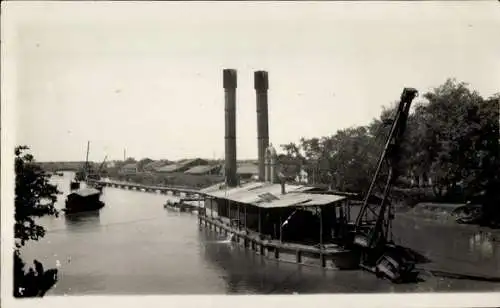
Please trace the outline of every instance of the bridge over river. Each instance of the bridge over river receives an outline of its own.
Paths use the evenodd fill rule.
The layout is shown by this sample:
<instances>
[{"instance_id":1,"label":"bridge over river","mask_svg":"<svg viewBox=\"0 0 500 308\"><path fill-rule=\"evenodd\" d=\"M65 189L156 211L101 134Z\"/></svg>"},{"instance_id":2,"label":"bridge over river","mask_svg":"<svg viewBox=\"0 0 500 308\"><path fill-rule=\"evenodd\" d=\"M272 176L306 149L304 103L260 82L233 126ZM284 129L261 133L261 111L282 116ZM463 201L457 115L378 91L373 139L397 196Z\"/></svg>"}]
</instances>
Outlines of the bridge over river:
<instances>
[{"instance_id":1,"label":"bridge over river","mask_svg":"<svg viewBox=\"0 0 500 308\"><path fill-rule=\"evenodd\" d=\"M277 262L257 255L232 244L226 239L198 226L196 215L167 211L162 207L167 198L177 198L172 195L106 187L103 191L102 200L107 203L99 215L61 216L57 218L45 217L39 221L47 228L47 235L39 242L29 242L22 254L27 260L37 258L49 267L58 266L60 270L60 279L56 287L50 291L48 295L127 294L242 294L339 293L362 292L415 292L500 291L500 283L465 279L453 279L429 275L423 283L405 285L395 285L363 271L327 271L317 268ZM398 240L420 251L434 261L428 268L477 276L500 276L500 233L476 227L442 223L405 214L395 220L394 231ZM61 190L67 195L72 174L66 172L63 177L52 178ZM64 207L64 195L57 202L58 209Z\"/></svg>"}]
</instances>

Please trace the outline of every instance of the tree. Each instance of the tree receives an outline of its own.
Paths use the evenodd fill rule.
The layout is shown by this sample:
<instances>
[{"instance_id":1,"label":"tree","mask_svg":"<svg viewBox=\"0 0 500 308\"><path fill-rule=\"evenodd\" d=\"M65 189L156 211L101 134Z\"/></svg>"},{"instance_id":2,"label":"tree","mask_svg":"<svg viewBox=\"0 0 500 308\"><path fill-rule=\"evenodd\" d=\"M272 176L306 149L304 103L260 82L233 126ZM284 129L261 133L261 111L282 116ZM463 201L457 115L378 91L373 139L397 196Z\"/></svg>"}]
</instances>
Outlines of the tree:
<instances>
[{"instance_id":1,"label":"tree","mask_svg":"<svg viewBox=\"0 0 500 308\"><path fill-rule=\"evenodd\" d=\"M29 149L27 146L20 146L15 148L15 172L16 176L15 195L15 213L14 236L15 240L14 257L14 297L27 297L42 296L57 282L57 269L44 270L43 266L39 261L34 260L35 269L29 268L27 274L25 271L25 264L21 257L20 249L30 240L38 240L45 235L45 229L34 221L36 218L48 215L57 217L58 213L54 206L59 192L56 186L49 184L49 176L39 166L35 164L33 155L24 152Z\"/></svg>"},{"instance_id":2,"label":"tree","mask_svg":"<svg viewBox=\"0 0 500 308\"><path fill-rule=\"evenodd\" d=\"M153 160L149 158L145 158L141 159L138 163L137 161L137 167L140 172L144 171L144 166L152 162L153 162Z\"/></svg>"},{"instance_id":3,"label":"tree","mask_svg":"<svg viewBox=\"0 0 500 308\"><path fill-rule=\"evenodd\" d=\"M500 93L484 100L476 91L470 90L467 84L449 78L445 83L423 95L427 102L416 102L408 118L406 131L401 146L401 158L397 167L401 174L400 180L396 185L408 184L404 177L417 181L419 185L431 179L434 200L460 202L475 200L483 205L486 221L500 221L500 140L499 124ZM368 125L339 130L332 136L306 139L302 138L298 144L290 143L282 146L286 157L301 159L309 174L314 174L314 183L327 184L341 190L351 190L363 193L367 190L390 129L391 120L395 114L397 104L393 104L382 110L381 114ZM423 189L418 197L432 197ZM383 171L382 178L386 175Z\"/></svg>"}]
</instances>

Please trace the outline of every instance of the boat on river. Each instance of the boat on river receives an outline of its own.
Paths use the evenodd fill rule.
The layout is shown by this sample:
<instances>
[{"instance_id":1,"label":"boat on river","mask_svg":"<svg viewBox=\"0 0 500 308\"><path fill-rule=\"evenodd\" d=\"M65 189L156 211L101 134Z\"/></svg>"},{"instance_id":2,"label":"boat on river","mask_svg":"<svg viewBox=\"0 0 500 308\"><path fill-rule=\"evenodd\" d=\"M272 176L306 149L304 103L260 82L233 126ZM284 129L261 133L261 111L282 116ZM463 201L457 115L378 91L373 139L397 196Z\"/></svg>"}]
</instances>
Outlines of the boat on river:
<instances>
[{"instance_id":1,"label":"boat on river","mask_svg":"<svg viewBox=\"0 0 500 308\"><path fill-rule=\"evenodd\" d=\"M80 182L77 180L73 180L75 181L71 181L70 184L70 190L76 190L80 189Z\"/></svg>"},{"instance_id":2,"label":"boat on river","mask_svg":"<svg viewBox=\"0 0 500 308\"><path fill-rule=\"evenodd\" d=\"M106 205L100 199L101 191L91 188L83 188L85 189L80 189L68 195L66 201L66 206L64 210L66 214L85 212L94 211L98 211Z\"/></svg>"},{"instance_id":3,"label":"boat on river","mask_svg":"<svg viewBox=\"0 0 500 308\"><path fill-rule=\"evenodd\" d=\"M456 217L456 222L460 224L475 224L480 222L483 216L482 210L482 206L477 204L471 204L469 203L464 206L459 207L453 211L453 213L457 218Z\"/></svg>"}]
</instances>

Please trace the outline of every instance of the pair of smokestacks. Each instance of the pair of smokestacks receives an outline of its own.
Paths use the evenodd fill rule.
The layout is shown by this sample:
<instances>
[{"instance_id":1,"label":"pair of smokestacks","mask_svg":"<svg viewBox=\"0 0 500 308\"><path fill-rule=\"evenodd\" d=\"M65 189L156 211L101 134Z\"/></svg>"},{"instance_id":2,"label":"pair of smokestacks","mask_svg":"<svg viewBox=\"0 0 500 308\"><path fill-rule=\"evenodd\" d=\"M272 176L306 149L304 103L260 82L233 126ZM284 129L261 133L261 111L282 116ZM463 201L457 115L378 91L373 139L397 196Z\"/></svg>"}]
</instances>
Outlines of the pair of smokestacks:
<instances>
[{"instance_id":1,"label":"pair of smokestacks","mask_svg":"<svg viewBox=\"0 0 500 308\"><path fill-rule=\"evenodd\" d=\"M268 75L267 71L254 71L254 86L256 93L257 121L258 157L259 166L258 167L259 172L258 175L259 181L276 182L278 177L276 173L277 158L275 149L269 146L268 104L268 90L269 86ZM237 72L233 69L223 69L223 85L225 92L225 168L226 182L229 187L234 187L238 185L237 170L236 143L236 102Z\"/></svg>"}]
</instances>

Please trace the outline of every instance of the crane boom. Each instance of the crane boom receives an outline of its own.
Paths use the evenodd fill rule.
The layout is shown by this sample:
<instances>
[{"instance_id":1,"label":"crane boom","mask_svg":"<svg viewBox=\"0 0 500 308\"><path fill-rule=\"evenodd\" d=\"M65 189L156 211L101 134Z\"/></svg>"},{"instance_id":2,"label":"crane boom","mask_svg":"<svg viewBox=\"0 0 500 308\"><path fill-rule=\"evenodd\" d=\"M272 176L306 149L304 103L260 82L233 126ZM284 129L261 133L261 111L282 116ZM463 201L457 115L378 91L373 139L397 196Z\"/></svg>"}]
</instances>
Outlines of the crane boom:
<instances>
[{"instance_id":1,"label":"crane boom","mask_svg":"<svg viewBox=\"0 0 500 308\"><path fill-rule=\"evenodd\" d=\"M103 167L106 161L108 156L106 155L103 161L100 165L97 171L97 174L100 175Z\"/></svg>"},{"instance_id":2,"label":"crane boom","mask_svg":"<svg viewBox=\"0 0 500 308\"><path fill-rule=\"evenodd\" d=\"M418 90L411 88L405 88L402 93L399 105L392 121L392 125L383 150L380 156L375 173L358 215L356 218L354 232L354 245L360 247L363 251L362 256L361 265L377 271L380 266L386 268L390 263L393 268L391 273L399 272L398 277L402 276L406 268L402 265L403 261L393 261L398 258L393 255L390 257L387 256L388 247L391 243L388 239L391 226L392 215L389 197L392 186L399 175L398 165L400 158L400 148L403 138L412 101L418 94ZM375 195L375 187L382 182L385 182L378 202L373 202ZM383 175L382 171L383 167L387 167L387 173Z\"/></svg>"}]
</instances>

